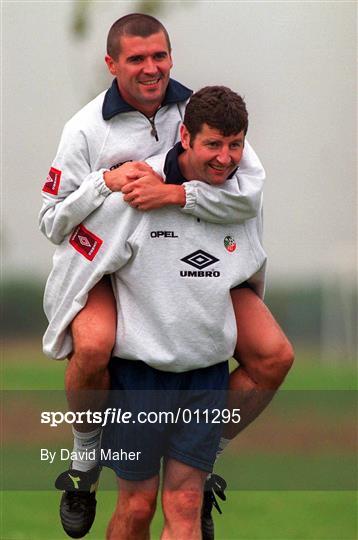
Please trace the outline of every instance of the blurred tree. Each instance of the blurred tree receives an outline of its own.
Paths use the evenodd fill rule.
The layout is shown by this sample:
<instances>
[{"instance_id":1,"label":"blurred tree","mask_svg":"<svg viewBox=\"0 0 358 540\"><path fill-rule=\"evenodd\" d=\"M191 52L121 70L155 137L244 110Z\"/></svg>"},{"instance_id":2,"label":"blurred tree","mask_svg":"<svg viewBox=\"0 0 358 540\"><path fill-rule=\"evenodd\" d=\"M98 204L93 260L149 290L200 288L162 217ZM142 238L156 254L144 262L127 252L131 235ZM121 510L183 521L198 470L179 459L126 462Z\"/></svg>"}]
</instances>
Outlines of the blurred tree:
<instances>
[{"instance_id":1,"label":"blurred tree","mask_svg":"<svg viewBox=\"0 0 358 540\"><path fill-rule=\"evenodd\" d=\"M91 4L91 0L74 0L74 9L71 29L73 34L78 37L81 38L85 37L88 24L87 25L88 19L88 12Z\"/></svg>"},{"instance_id":2,"label":"blurred tree","mask_svg":"<svg viewBox=\"0 0 358 540\"><path fill-rule=\"evenodd\" d=\"M72 33L79 38L82 39L86 36L90 14L91 7L93 6L93 0L74 0L74 8L71 29ZM136 12L150 14L157 14L165 9L170 4L159 0L140 0L134 3L132 12Z\"/></svg>"}]
</instances>

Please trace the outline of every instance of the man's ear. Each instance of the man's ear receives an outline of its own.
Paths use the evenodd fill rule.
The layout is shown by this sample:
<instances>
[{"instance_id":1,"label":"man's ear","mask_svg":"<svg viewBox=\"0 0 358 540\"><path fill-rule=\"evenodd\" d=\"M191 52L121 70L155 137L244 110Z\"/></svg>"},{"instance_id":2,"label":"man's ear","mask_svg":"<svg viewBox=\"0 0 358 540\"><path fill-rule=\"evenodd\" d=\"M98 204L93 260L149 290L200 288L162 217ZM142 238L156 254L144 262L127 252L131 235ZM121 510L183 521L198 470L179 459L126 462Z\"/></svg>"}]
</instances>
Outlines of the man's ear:
<instances>
[{"instance_id":1,"label":"man's ear","mask_svg":"<svg viewBox=\"0 0 358 540\"><path fill-rule=\"evenodd\" d=\"M105 56L105 61L107 65L108 69L112 75L116 76L116 71L115 62L112 57L111 57L108 55Z\"/></svg>"},{"instance_id":2,"label":"man's ear","mask_svg":"<svg viewBox=\"0 0 358 540\"><path fill-rule=\"evenodd\" d=\"M183 123L180 127L180 133L181 143L185 151L186 150L190 147L190 136L189 132L184 124Z\"/></svg>"}]
</instances>

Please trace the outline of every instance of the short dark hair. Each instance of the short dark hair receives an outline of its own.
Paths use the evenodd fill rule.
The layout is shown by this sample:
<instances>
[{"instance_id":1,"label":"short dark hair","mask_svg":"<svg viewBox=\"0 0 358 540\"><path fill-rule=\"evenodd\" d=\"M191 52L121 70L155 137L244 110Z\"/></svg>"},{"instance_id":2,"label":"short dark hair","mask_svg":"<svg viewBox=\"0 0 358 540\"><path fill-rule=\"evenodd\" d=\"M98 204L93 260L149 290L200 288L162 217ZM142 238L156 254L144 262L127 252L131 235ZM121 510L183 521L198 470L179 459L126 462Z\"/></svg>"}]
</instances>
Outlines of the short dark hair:
<instances>
[{"instance_id":1,"label":"short dark hair","mask_svg":"<svg viewBox=\"0 0 358 540\"><path fill-rule=\"evenodd\" d=\"M203 124L206 124L218 130L225 136L229 136L244 131L245 136L248 128L248 114L244 100L236 93L230 89L224 86L208 86L201 89L192 95L189 102L186 107L183 123L186 127L190 135L190 144L194 141L196 135L201 131Z\"/></svg>"},{"instance_id":2,"label":"short dark hair","mask_svg":"<svg viewBox=\"0 0 358 540\"><path fill-rule=\"evenodd\" d=\"M139 13L133 13L122 17L115 22L110 28L107 39L107 54L115 60L118 58L120 51L120 37L124 35L147 37L151 35L162 31L164 33L167 43L169 52L171 52L171 45L168 33L162 23L152 16Z\"/></svg>"}]
</instances>

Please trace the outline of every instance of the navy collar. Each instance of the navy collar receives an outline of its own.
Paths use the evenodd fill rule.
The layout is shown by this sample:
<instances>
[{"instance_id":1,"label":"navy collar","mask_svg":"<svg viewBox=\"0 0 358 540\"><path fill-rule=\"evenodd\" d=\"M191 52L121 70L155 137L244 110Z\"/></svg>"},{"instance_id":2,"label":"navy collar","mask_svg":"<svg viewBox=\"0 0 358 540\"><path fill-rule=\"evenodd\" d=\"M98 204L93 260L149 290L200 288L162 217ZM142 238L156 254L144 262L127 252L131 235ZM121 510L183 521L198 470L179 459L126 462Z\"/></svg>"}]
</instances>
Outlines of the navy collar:
<instances>
[{"instance_id":1,"label":"navy collar","mask_svg":"<svg viewBox=\"0 0 358 540\"><path fill-rule=\"evenodd\" d=\"M114 79L111 86L107 91L104 98L102 109L103 120L109 120L116 115L124 112L135 111L136 109L126 102L121 95L116 79ZM170 78L165 95L161 106L163 106L188 100L191 95L192 91L178 82Z\"/></svg>"},{"instance_id":2,"label":"navy collar","mask_svg":"<svg viewBox=\"0 0 358 540\"><path fill-rule=\"evenodd\" d=\"M178 142L167 154L166 156L163 170L166 178L166 183L180 185L188 181L183 175L180 169L179 164L179 156L184 150L180 142ZM237 168L229 175L228 179L230 179L236 174Z\"/></svg>"},{"instance_id":3,"label":"navy collar","mask_svg":"<svg viewBox=\"0 0 358 540\"><path fill-rule=\"evenodd\" d=\"M165 160L164 166L165 182L169 184L173 184L180 185L187 181L187 180L183 175L180 169L179 164L179 156L184 150L180 141L167 153Z\"/></svg>"}]
</instances>

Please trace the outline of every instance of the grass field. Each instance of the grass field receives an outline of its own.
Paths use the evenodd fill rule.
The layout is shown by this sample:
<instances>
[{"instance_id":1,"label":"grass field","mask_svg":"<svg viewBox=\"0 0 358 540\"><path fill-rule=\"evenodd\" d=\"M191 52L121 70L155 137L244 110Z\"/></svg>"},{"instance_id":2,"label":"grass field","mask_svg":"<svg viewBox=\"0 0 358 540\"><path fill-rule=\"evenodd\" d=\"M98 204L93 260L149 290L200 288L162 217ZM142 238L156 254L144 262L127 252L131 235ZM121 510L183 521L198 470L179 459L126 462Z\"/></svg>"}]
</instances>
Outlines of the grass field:
<instances>
[{"instance_id":1,"label":"grass field","mask_svg":"<svg viewBox=\"0 0 358 540\"><path fill-rule=\"evenodd\" d=\"M356 501L354 492L264 492L231 491L222 516L216 515L216 540L302 540L353 540L357 539L355 519ZM58 508L59 494L52 492L31 493L27 492L6 492L2 504L4 523L1 540L58 540L68 538L61 530L58 517ZM103 540L106 527L110 517L115 500L115 493L100 491L98 495L98 508L96 520L88 540ZM161 516L158 512L152 526L152 539L159 539Z\"/></svg>"},{"instance_id":2,"label":"grass field","mask_svg":"<svg viewBox=\"0 0 358 540\"><path fill-rule=\"evenodd\" d=\"M354 423L356 419L352 390L356 389L356 372L354 364L336 361L325 364L317 362L314 352L302 351L297 354L295 366L285 384L284 388L291 391L321 390L321 393L307 393L313 400L302 403L302 393L287 394L289 398L279 396L267 412L237 440L216 469L229 481L228 501L222 505L223 516L215 515L217 540L357 540L357 512L355 487L357 478L355 455ZM31 447L31 435L27 431L31 423L16 425L19 432L18 440L30 440L26 446L3 444L2 475L6 489L1 495L1 540L54 540L67 538L60 526L58 516L59 493L52 491L9 490L10 486L16 486L14 479L38 474L36 467L28 466L36 445ZM64 363L47 361L39 352L40 344L29 343L25 346L16 343L3 349L2 368L3 390L13 390L17 400L29 390L54 390L63 388ZM95 524L88 538L94 540L104 539L105 529L116 500L116 492L102 488L98 495L98 510ZM162 520L158 511L152 526L152 539L158 539ZM102 487L114 482L110 471L104 471Z\"/></svg>"}]
</instances>

